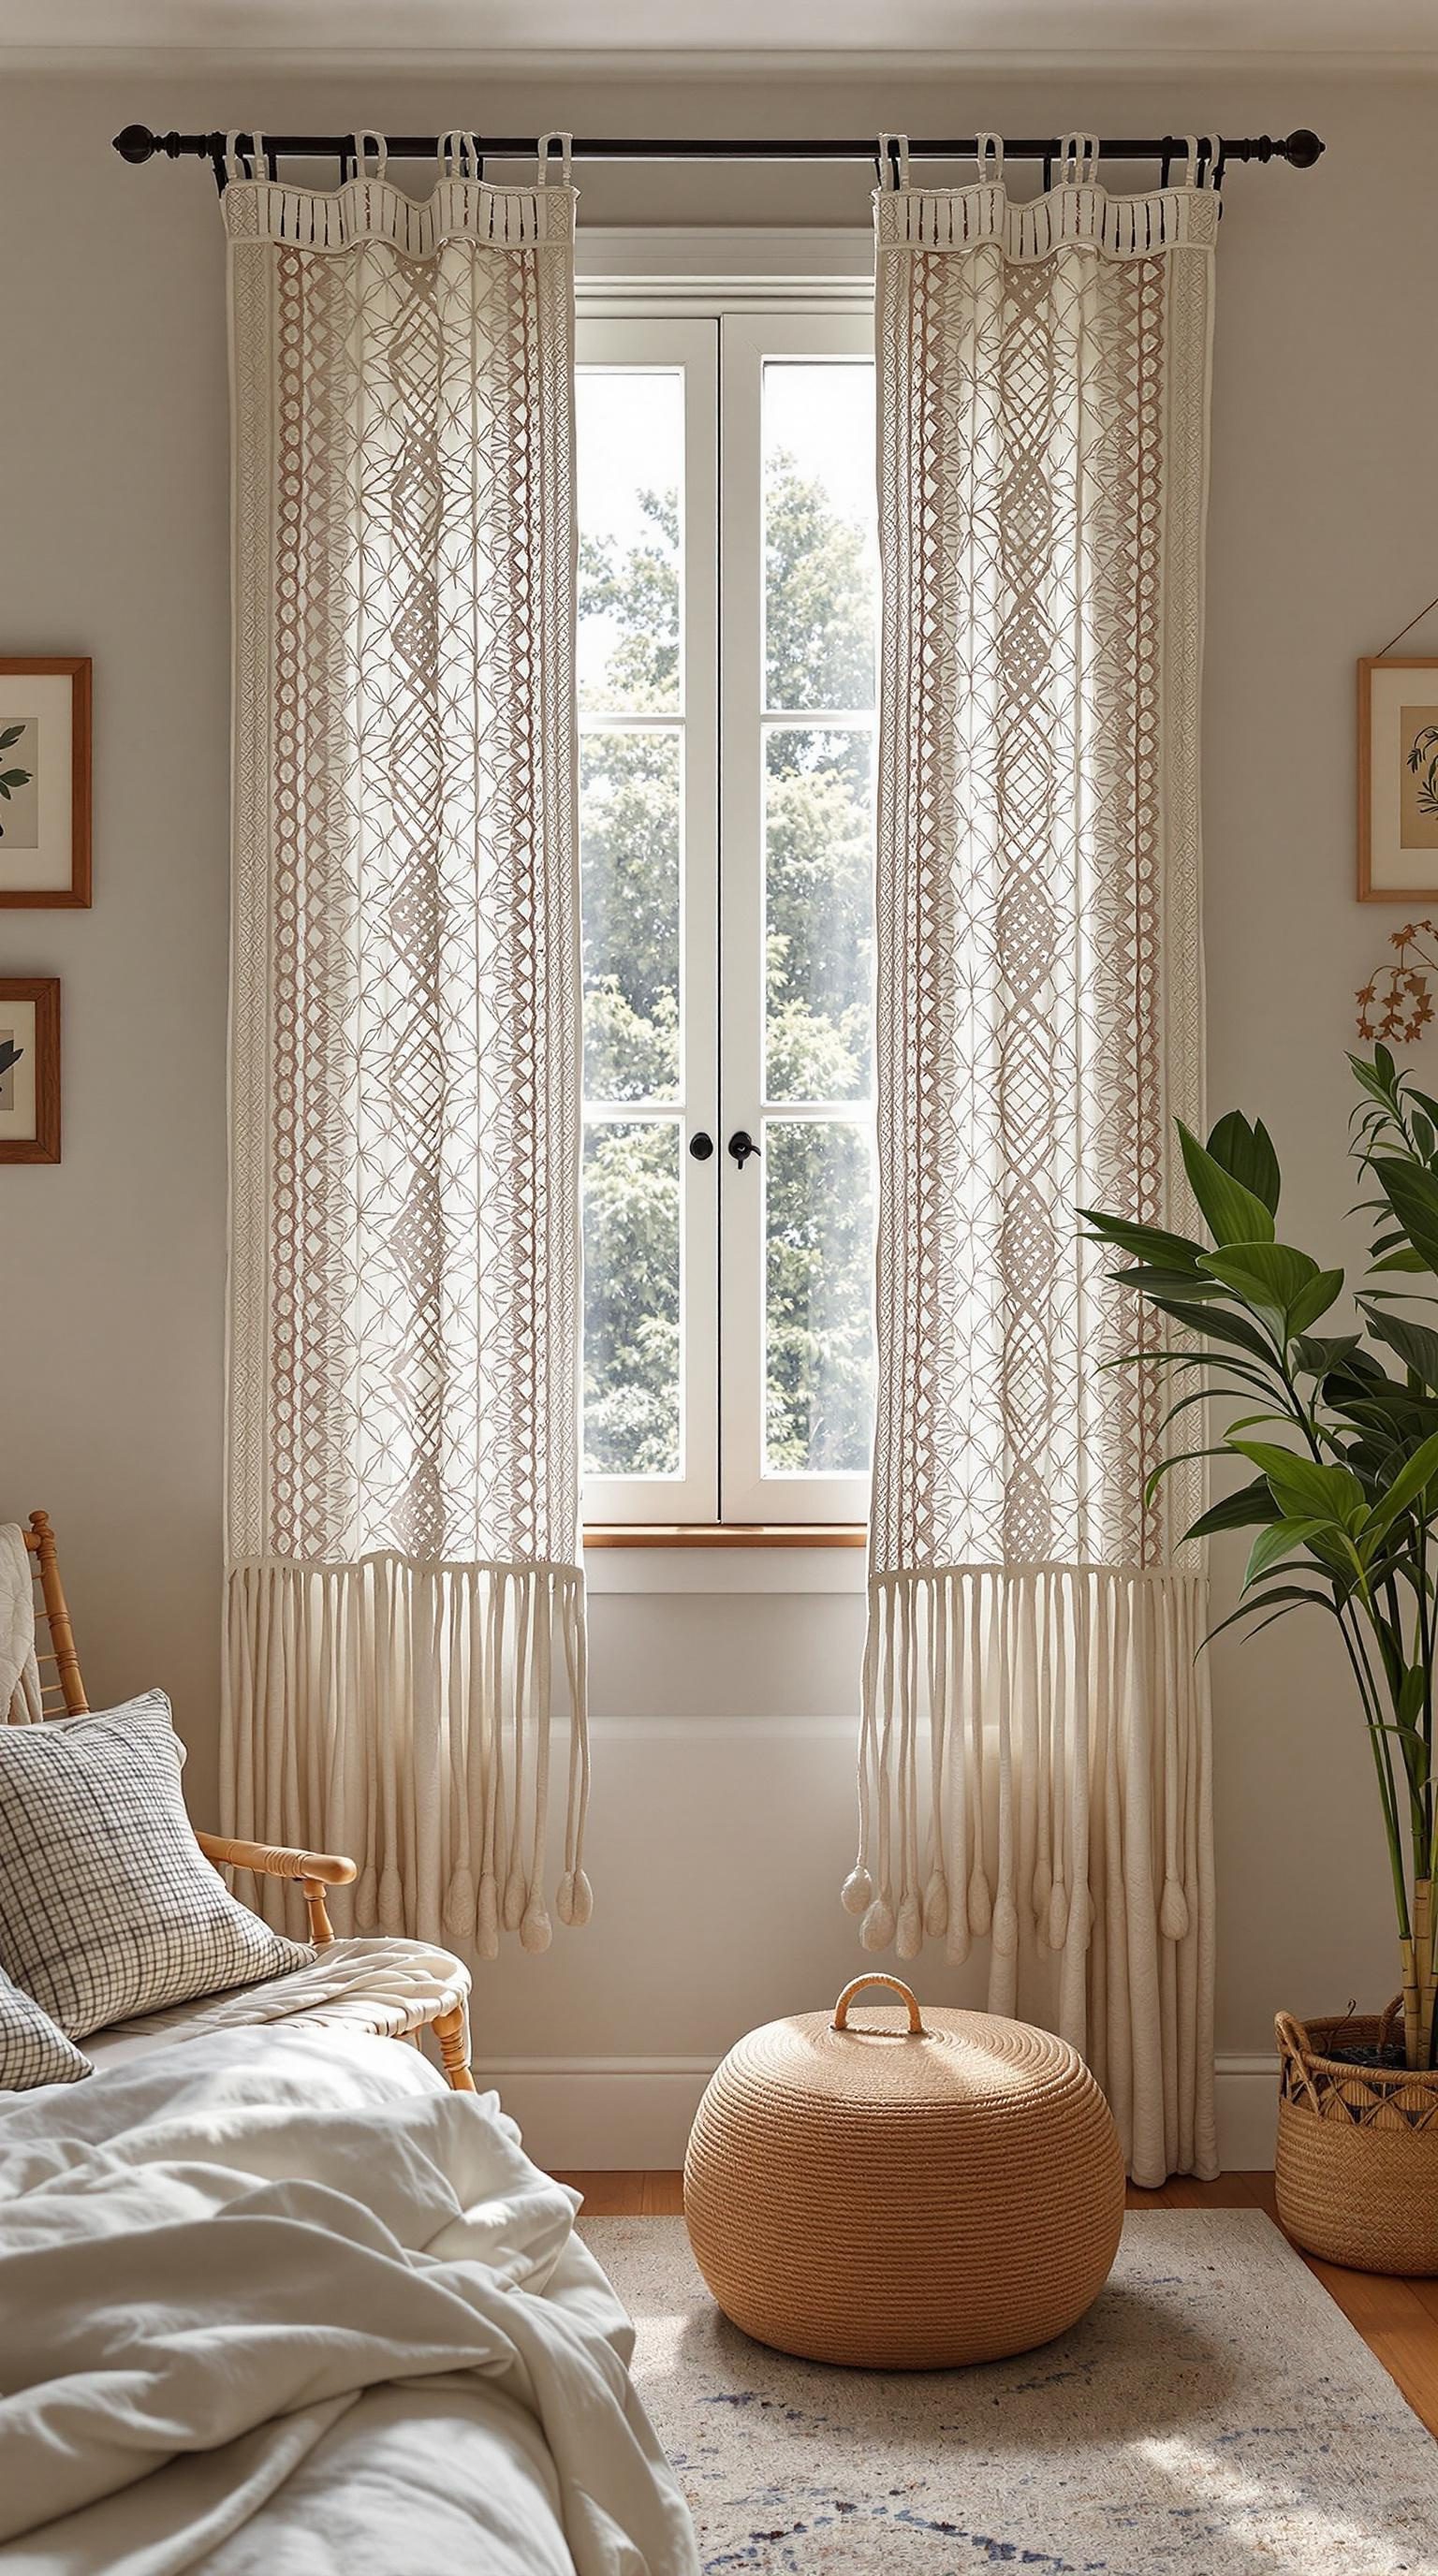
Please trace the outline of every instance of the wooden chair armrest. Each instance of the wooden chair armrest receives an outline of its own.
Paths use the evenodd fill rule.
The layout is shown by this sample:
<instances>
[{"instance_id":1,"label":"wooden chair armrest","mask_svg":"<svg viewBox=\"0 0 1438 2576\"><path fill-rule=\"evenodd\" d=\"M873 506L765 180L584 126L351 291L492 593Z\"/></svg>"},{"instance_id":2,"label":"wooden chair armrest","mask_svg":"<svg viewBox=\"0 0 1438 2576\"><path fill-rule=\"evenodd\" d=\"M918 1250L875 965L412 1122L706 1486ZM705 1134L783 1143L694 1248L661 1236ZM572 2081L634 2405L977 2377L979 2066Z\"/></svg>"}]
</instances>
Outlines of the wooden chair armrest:
<instances>
[{"instance_id":1,"label":"wooden chair armrest","mask_svg":"<svg viewBox=\"0 0 1438 2576\"><path fill-rule=\"evenodd\" d=\"M356 1862L347 1856L265 1846L254 1842L197 1832L195 1837L201 1851L215 1866L247 1869L261 1875L300 1882L306 1900L312 1941L321 1946L335 1937L324 1901L324 1888L352 1883L358 1875Z\"/></svg>"}]
</instances>

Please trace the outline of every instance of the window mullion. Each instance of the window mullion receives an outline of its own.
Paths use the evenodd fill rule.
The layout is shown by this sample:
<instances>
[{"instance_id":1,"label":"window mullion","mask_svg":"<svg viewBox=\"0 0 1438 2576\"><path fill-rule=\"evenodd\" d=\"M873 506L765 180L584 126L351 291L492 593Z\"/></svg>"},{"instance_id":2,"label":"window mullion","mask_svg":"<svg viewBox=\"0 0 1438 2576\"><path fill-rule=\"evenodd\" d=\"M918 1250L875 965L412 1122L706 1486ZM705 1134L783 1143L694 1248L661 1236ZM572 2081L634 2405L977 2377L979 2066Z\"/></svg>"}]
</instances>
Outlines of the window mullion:
<instances>
[{"instance_id":1,"label":"window mullion","mask_svg":"<svg viewBox=\"0 0 1438 2576\"><path fill-rule=\"evenodd\" d=\"M798 312L725 316L721 363L724 472L721 865L725 922L723 956L724 1126L756 1135L761 1158L726 1170L721 1190L723 1379L721 1397L723 1517L743 1521L853 1520L867 1516L866 1427L860 1345L867 1332L873 1249L857 1243L851 1218L871 1193L871 1107L867 1096L810 1096L805 1067L821 1066L829 1042L837 1080L844 1060L837 1027L825 1020L823 963L811 955L812 996L801 981L781 1028L801 1042L787 1085L770 1080L766 954L767 800L788 785L800 839L809 831L816 866L831 821L853 840L854 782L871 774L875 705L782 707L771 702L772 672L803 672L782 659L789 638L781 627L771 656L765 642L764 399L765 365L797 360L871 361L871 334L866 320ZM774 1363L777 1454L794 1449L795 1379L807 1456L836 1451L852 1464L789 1473L768 1458L769 1204L773 1203ZM808 666L851 688L865 688L867 675L841 654ZM830 1434L825 1408L846 1424L847 1449ZM864 882L871 881L870 825L863 815ZM854 449L859 486L872 464ZM805 810L809 774L817 783Z\"/></svg>"},{"instance_id":2,"label":"window mullion","mask_svg":"<svg viewBox=\"0 0 1438 2576\"><path fill-rule=\"evenodd\" d=\"M678 1058L676 1087L627 1097L598 1080L584 1103L593 1212L590 1246L610 1209L609 1242L643 1242L651 1270L656 1229L677 1199L679 1286L677 1371L682 1445L678 1473L585 1472L585 1519L609 1522L710 1521L717 1510L715 1399L717 1321L713 1293L717 1213L714 1174L686 1151L692 1134L715 1117L716 686L717 324L700 320L591 321L581 316L576 357L583 374L681 376L683 392L680 498L680 690L677 704L647 706L642 693L606 710L615 665L602 605L593 613L580 724L581 757L601 758L606 734L617 744L668 744L678 768ZM644 875L646 757L628 753L628 805L590 803L589 836L608 828L613 844L603 899L614 908L615 937L640 944L617 955L619 1020L637 1008L640 1072L656 1044L654 1011L625 997L642 988L644 945L655 927ZM610 1320L607 1417L620 1425L607 1447L622 1445L626 1362L641 1394L654 1370L652 1331L671 1332L662 1316L650 1324L651 1277L617 1279L608 1303L586 1288L586 1318L603 1312ZM642 527L635 531L635 503L624 499L626 456L611 432L607 452L590 450L626 512L630 600L642 596ZM613 1165L627 1123L643 1132L632 1157L633 1180ZM609 1170L595 1174L592 1157L605 1135L612 1138ZM581 401L581 537L584 541L585 460ZM629 630L643 647L643 622L631 605ZM600 891L586 880L587 916ZM581 862L585 856L585 806L581 802Z\"/></svg>"}]
</instances>

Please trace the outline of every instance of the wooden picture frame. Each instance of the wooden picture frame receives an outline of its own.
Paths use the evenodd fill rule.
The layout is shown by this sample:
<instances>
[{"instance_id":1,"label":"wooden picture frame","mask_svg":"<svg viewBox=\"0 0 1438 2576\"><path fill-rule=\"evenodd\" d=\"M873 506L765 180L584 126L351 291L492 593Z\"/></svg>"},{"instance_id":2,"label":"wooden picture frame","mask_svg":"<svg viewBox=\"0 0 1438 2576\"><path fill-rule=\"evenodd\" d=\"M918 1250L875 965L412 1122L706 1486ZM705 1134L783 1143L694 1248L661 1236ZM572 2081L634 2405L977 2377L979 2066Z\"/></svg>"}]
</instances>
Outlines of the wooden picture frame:
<instances>
[{"instance_id":1,"label":"wooden picture frame","mask_svg":"<svg viewBox=\"0 0 1438 2576\"><path fill-rule=\"evenodd\" d=\"M0 978L0 1164L59 1163L61 1154L60 984L56 978Z\"/></svg>"},{"instance_id":2,"label":"wooden picture frame","mask_svg":"<svg viewBox=\"0 0 1438 2576\"><path fill-rule=\"evenodd\" d=\"M1438 657L1376 657L1358 660L1358 847L1357 900L1370 903L1438 904Z\"/></svg>"},{"instance_id":3,"label":"wooden picture frame","mask_svg":"<svg viewBox=\"0 0 1438 2576\"><path fill-rule=\"evenodd\" d=\"M91 905L91 752L92 664L89 656L0 657L0 866L0 909L87 908Z\"/></svg>"}]
</instances>

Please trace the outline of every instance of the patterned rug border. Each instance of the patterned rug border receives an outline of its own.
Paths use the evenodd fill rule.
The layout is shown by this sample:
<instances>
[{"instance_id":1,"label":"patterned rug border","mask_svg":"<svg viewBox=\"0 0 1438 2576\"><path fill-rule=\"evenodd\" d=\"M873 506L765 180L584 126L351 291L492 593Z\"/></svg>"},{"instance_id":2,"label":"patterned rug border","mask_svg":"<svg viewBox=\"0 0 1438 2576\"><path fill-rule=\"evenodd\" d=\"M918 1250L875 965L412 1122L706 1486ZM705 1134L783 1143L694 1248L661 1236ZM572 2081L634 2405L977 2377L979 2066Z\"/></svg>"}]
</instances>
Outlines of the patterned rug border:
<instances>
[{"instance_id":1,"label":"patterned rug border","mask_svg":"<svg viewBox=\"0 0 1438 2576\"><path fill-rule=\"evenodd\" d=\"M1013 2360L950 2373L868 2373L799 2361L751 2343L718 2314L695 2267L681 2218L581 2218L581 2228L636 2321L635 2379L683 2481L696 2522L705 2576L964 2576L1003 2566L1038 2576L1438 2576L1438 2447L1341 2310L1260 2210L1130 2212L1112 2280L1088 2318L1052 2344Z\"/></svg>"}]
</instances>

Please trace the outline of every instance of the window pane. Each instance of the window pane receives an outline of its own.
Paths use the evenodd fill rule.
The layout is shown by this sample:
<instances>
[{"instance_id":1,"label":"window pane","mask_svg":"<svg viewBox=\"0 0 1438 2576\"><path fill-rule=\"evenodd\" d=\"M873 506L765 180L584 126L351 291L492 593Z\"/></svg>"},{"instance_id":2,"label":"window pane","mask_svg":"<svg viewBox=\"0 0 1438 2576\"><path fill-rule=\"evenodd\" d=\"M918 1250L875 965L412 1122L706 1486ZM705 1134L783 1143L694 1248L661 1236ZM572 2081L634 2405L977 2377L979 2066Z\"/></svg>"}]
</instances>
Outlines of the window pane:
<instances>
[{"instance_id":1,"label":"window pane","mask_svg":"<svg viewBox=\"0 0 1438 2576\"><path fill-rule=\"evenodd\" d=\"M768 361L763 370L763 470L767 706L780 712L817 708L866 710L873 707L877 554L874 472L874 378L872 364Z\"/></svg>"},{"instance_id":2,"label":"window pane","mask_svg":"<svg viewBox=\"0 0 1438 2576\"><path fill-rule=\"evenodd\" d=\"M590 1100L676 1099L679 1091L680 881L682 754L677 734L636 731L583 733L580 745L580 824L585 1030L585 1091Z\"/></svg>"},{"instance_id":3,"label":"window pane","mask_svg":"<svg viewBox=\"0 0 1438 2576\"><path fill-rule=\"evenodd\" d=\"M764 1166L766 1262L766 1472L863 1473L869 1464L873 1391L872 1307L873 1217L872 1147L867 1123L780 1119L767 1121Z\"/></svg>"},{"instance_id":4,"label":"window pane","mask_svg":"<svg viewBox=\"0 0 1438 2576\"><path fill-rule=\"evenodd\" d=\"M605 1475L677 1475L681 1469L680 1349L680 1127L673 1119L588 1123L585 1135L583 1198L585 1285L584 1366L584 1443L586 1472Z\"/></svg>"},{"instance_id":5,"label":"window pane","mask_svg":"<svg viewBox=\"0 0 1438 2576\"><path fill-rule=\"evenodd\" d=\"M873 900L872 751L868 730L816 730L774 727L767 732L765 781L766 1097L775 1100L839 1101L868 1099L871 1080Z\"/></svg>"},{"instance_id":6,"label":"window pane","mask_svg":"<svg viewBox=\"0 0 1438 2576\"><path fill-rule=\"evenodd\" d=\"M667 713L680 709L680 519L683 465L683 378L678 370L579 369L576 393L577 476L580 537L577 655L580 708L598 712Z\"/></svg>"}]
</instances>

